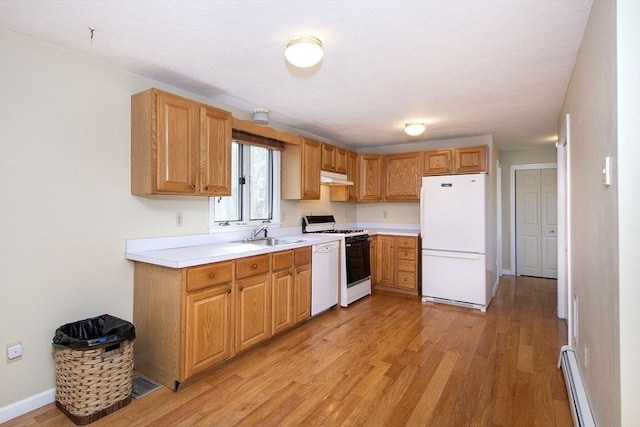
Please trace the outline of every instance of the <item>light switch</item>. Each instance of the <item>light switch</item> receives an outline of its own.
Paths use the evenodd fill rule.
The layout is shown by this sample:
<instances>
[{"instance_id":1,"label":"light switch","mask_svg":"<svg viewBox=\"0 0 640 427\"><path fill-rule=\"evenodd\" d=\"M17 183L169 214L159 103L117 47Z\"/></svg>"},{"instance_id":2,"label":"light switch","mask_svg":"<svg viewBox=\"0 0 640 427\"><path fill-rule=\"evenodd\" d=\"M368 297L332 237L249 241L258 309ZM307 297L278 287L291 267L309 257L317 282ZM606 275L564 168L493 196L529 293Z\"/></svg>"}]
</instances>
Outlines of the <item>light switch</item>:
<instances>
[{"instance_id":1,"label":"light switch","mask_svg":"<svg viewBox=\"0 0 640 427\"><path fill-rule=\"evenodd\" d=\"M603 179L604 185L609 186L611 185L611 157L605 157L604 160L603 171L602 169Z\"/></svg>"}]
</instances>

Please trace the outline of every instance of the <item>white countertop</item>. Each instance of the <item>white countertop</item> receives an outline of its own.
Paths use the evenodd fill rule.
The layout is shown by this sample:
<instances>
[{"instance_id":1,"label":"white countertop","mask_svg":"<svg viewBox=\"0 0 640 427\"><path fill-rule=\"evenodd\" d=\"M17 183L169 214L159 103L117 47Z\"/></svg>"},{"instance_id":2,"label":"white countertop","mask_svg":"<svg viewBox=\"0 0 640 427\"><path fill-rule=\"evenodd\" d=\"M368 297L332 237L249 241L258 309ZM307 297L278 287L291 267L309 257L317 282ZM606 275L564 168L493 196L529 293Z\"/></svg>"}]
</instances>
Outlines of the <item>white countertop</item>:
<instances>
[{"instance_id":1,"label":"white countertop","mask_svg":"<svg viewBox=\"0 0 640 427\"><path fill-rule=\"evenodd\" d=\"M380 229L370 228L366 230L368 230L371 235L390 235L399 236L418 237L420 234L420 230L410 229L395 228L391 229Z\"/></svg>"},{"instance_id":2,"label":"white countertop","mask_svg":"<svg viewBox=\"0 0 640 427\"><path fill-rule=\"evenodd\" d=\"M293 235L279 236L278 239L295 240L300 240L300 242L274 246L261 245L253 243L231 242L222 242L160 249L125 252L125 259L173 268L184 268L251 256L275 252L334 241L343 239L343 236L315 234L297 234ZM183 240L181 244L186 244Z\"/></svg>"}]
</instances>

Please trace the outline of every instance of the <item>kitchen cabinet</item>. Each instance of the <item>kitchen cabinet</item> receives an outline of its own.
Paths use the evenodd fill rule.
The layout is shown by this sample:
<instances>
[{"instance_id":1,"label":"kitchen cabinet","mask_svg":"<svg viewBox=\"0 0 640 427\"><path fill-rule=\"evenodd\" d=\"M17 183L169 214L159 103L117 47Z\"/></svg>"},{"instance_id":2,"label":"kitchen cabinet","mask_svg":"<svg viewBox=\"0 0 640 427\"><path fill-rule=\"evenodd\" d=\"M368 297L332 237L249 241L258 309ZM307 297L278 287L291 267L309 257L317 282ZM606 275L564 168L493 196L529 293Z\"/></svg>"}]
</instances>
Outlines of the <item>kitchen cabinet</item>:
<instances>
[{"instance_id":1,"label":"kitchen cabinet","mask_svg":"<svg viewBox=\"0 0 640 427\"><path fill-rule=\"evenodd\" d=\"M294 254L293 250L289 250L272 254L271 297L272 297L272 334L276 334L289 328L294 325L293 311L294 301L293 302L294 287L293 262Z\"/></svg>"},{"instance_id":2,"label":"kitchen cabinet","mask_svg":"<svg viewBox=\"0 0 640 427\"><path fill-rule=\"evenodd\" d=\"M455 148L427 151L423 153L423 175L438 175L454 173L458 174L487 172L487 145L480 146L459 147Z\"/></svg>"},{"instance_id":3,"label":"kitchen cabinet","mask_svg":"<svg viewBox=\"0 0 640 427\"><path fill-rule=\"evenodd\" d=\"M311 261L312 254L311 247L303 247L294 250L294 261L295 271L294 269L293 315L295 324L305 321L311 316L311 270L312 266Z\"/></svg>"},{"instance_id":4,"label":"kitchen cabinet","mask_svg":"<svg viewBox=\"0 0 640 427\"><path fill-rule=\"evenodd\" d=\"M342 174L346 174L347 168L347 150L337 147L327 143L322 143L321 162L321 169L325 171L333 172Z\"/></svg>"},{"instance_id":5,"label":"kitchen cabinet","mask_svg":"<svg viewBox=\"0 0 640 427\"><path fill-rule=\"evenodd\" d=\"M359 176L359 157L357 153L346 151L346 171L347 179L355 184L347 186L330 186L330 201L346 201L355 202L358 200Z\"/></svg>"},{"instance_id":6,"label":"kitchen cabinet","mask_svg":"<svg viewBox=\"0 0 640 427\"><path fill-rule=\"evenodd\" d=\"M157 89L150 89L132 96L131 101L131 193L138 195L156 194L215 195L225 196L231 194L231 113L189 100Z\"/></svg>"},{"instance_id":7,"label":"kitchen cabinet","mask_svg":"<svg viewBox=\"0 0 640 427\"><path fill-rule=\"evenodd\" d=\"M269 338L272 334L271 329L271 300L270 277L270 255L260 255L236 260L236 278L235 287L237 291L236 298L236 351L242 351Z\"/></svg>"},{"instance_id":8,"label":"kitchen cabinet","mask_svg":"<svg viewBox=\"0 0 640 427\"><path fill-rule=\"evenodd\" d=\"M359 159L360 178L359 181L359 194L358 201L381 201L383 198L383 173L382 169L383 163L383 156L376 154L362 154Z\"/></svg>"},{"instance_id":9,"label":"kitchen cabinet","mask_svg":"<svg viewBox=\"0 0 640 427\"><path fill-rule=\"evenodd\" d=\"M232 338L234 333L232 311L234 294L232 288L233 260L199 267L177 269L137 262L134 268L134 295L133 322L136 327L136 349L134 355L136 370L175 390L181 382L233 356Z\"/></svg>"},{"instance_id":10,"label":"kitchen cabinet","mask_svg":"<svg viewBox=\"0 0 640 427\"><path fill-rule=\"evenodd\" d=\"M455 163L455 173L466 173L487 172L487 148L486 144L481 146L477 146L463 147L454 149Z\"/></svg>"},{"instance_id":11,"label":"kitchen cabinet","mask_svg":"<svg viewBox=\"0 0 640 427\"><path fill-rule=\"evenodd\" d=\"M372 266L375 262L375 266L376 275L372 277L372 283L379 289L387 290L417 295L418 291L418 246L416 237L404 236L376 235L375 251L372 251Z\"/></svg>"},{"instance_id":12,"label":"kitchen cabinet","mask_svg":"<svg viewBox=\"0 0 640 427\"><path fill-rule=\"evenodd\" d=\"M420 152L413 152L409 153L391 154L384 156L384 164L385 200L390 201L410 201L419 200L420 196L421 180L421 174L419 171L422 156Z\"/></svg>"},{"instance_id":13,"label":"kitchen cabinet","mask_svg":"<svg viewBox=\"0 0 640 427\"><path fill-rule=\"evenodd\" d=\"M377 235L377 258L376 262L377 266L377 284L380 285L393 286L395 277L394 271L395 263L394 245L395 241L394 236L381 235Z\"/></svg>"},{"instance_id":14,"label":"kitchen cabinet","mask_svg":"<svg viewBox=\"0 0 640 427\"><path fill-rule=\"evenodd\" d=\"M287 200L320 200L321 143L312 139L304 137L300 137L299 144L286 144L282 153L281 172L281 198Z\"/></svg>"},{"instance_id":15,"label":"kitchen cabinet","mask_svg":"<svg viewBox=\"0 0 640 427\"><path fill-rule=\"evenodd\" d=\"M432 150L423 152L423 175L439 175L452 173L452 149L443 149L441 150Z\"/></svg>"}]
</instances>

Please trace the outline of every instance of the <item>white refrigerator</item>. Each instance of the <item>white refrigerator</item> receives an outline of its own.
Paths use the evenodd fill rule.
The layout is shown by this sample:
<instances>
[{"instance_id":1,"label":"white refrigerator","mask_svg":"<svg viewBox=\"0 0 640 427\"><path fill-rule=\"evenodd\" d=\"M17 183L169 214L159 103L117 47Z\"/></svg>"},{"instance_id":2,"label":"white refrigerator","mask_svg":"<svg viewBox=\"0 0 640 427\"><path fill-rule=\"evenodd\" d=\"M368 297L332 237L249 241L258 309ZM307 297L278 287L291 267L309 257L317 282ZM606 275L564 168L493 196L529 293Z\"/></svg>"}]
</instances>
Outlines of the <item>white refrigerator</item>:
<instances>
[{"instance_id":1,"label":"white refrigerator","mask_svg":"<svg viewBox=\"0 0 640 427\"><path fill-rule=\"evenodd\" d=\"M464 175L432 176L423 178L421 193L422 283L423 302L427 301L450 304L479 309L484 312L490 302L491 294L488 290L486 262L486 174L468 174Z\"/></svg>"}]
</instances>

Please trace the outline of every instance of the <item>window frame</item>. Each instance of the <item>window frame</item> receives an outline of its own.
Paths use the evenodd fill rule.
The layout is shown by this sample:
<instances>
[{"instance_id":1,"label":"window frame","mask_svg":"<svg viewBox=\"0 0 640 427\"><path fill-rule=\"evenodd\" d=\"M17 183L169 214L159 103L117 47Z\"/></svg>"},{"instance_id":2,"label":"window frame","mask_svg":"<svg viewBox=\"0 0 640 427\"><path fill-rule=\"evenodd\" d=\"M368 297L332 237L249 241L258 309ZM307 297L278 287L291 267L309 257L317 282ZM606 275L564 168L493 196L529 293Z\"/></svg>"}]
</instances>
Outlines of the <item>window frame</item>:
<instances>
[{"instance_id":1,"label":"window frame","mask_svg":"<svg viewBox=\"0 0 640 427\"><path fill-rule=\"evenodd\" d=\"M281 170L281 152L277 150L270 150L272 159L271 201L272 205L271 213L272 219L267 221L261 219L252 221L245 217L245 210L248 217L250 208L245 208L246 204L250 197L249 191L243 191L241 203L241 219L238 221L229 221L227 225L225 222L215 221L215 201L217 197L213 196L209 197L208 227L210 233L226 232L231 231L239 231L247 229L253 229L257 226L264 223L269 223L269 228L276 228L280 226L280 205L281 200L280 196ZM242 143L244 141L236 139L232 140L243 147L240 151L240 157L244 157L244 150L248 148L251 144ZM242 159L242 166L243 172L250 168L250 165Z\"/></svg>"}]
</instances>

